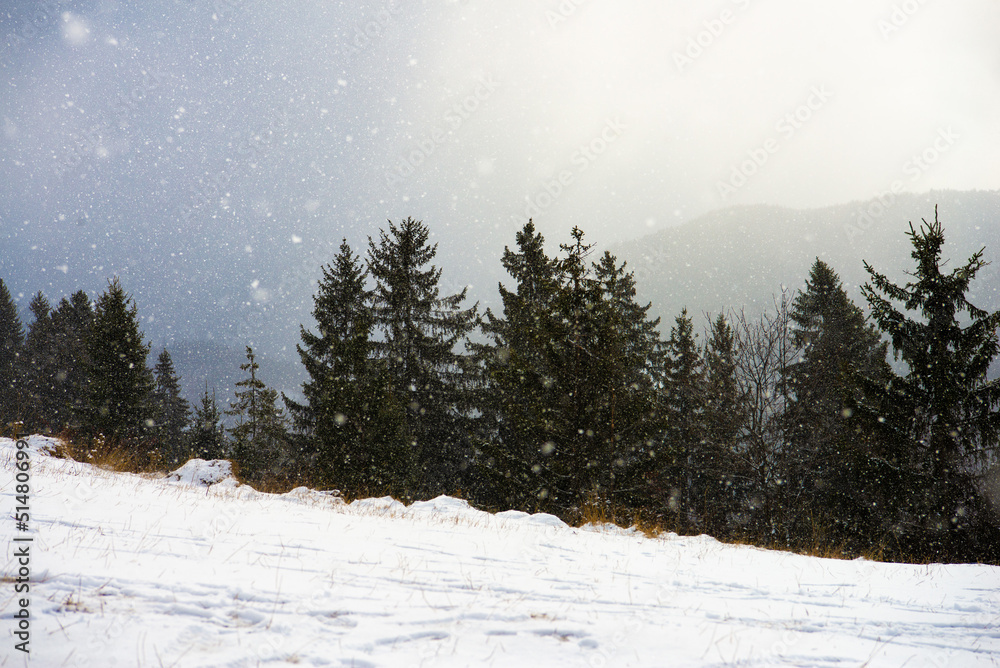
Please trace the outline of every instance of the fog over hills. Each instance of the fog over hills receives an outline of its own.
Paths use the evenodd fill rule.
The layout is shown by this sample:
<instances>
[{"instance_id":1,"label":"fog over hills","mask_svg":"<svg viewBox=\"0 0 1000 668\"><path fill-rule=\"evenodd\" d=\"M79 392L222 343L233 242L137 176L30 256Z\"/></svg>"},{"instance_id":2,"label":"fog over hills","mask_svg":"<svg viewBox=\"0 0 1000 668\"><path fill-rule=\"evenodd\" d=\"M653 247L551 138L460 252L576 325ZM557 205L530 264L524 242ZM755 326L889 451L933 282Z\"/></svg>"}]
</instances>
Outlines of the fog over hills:
<instances>
[{"instance_id":1,"label":"fog over hills","mask_svg":"<svg viewBox=\"0 0 1000 668\"><path fill-rule=\"evenodd\" d=\"M697 323L707 324L701 314L744 308L751 315L771 307L784 286L792 296L804 283L817 256L837 271L854 303L866 307L859 289L868 279L863 260L898 283L906 281L904 271L912 269L909 221L920 226L922 218L933 222L935 204L945 230L947 266L959 266L976 251L985 246L985 259L994 263L981 271L970 292L970 302L992 311L1000 308L1000 191L935 191L922 194L900 194L867 201L814 209L795 209L764 205L731 207L715 211L684 224L611 248L635 273L639 296L643 303L652 302L651 312L663 318L661 329L666 335L675 318L685 306Z\"/></svg>"},{"instance_id":2,"label":"fog over hills","mask_svg":"<svg viewBox=\"0 0 1000 668\"><path fill-rule=\"evenodd\" d=\"M956 267L985 245L988 265L973 284L969 300L984 309L1000 310L1000 191L936 191L923 194L900 194L893 197L815 209L795 209L768 205L736 206L717 210L682 225L608 248L635 273L640 301L652 303L651 313L662 318L660 329L666 339L677 315L686 307L700 330L707 322L702 314L743 309L752 316L772 307L784 286L792 297L802 287L817 256L836 270L853 301L867 310L859 289L868 279L863 260L900 283L908 280L904 272L912 268L909 222L920 225L922 219L933 220L935 204L946 233L946 255ZM244 350L215 341L184 340L173 345L171 350L190 397L203 391L205 380L224 398L241 375L238 369ZM266 381L293 393L302 381L302 371L294 351L298 338L287 340L285 352L262 360L262 373ZM495 308L497 280L504 279L498 258L483 258L484 272L470 277L452 269L445 281L446 291L456 289L463 280L476 283L474 298ZM567 235L549 234L546 239L550 254Z\"/></svg>"}]
</instances>

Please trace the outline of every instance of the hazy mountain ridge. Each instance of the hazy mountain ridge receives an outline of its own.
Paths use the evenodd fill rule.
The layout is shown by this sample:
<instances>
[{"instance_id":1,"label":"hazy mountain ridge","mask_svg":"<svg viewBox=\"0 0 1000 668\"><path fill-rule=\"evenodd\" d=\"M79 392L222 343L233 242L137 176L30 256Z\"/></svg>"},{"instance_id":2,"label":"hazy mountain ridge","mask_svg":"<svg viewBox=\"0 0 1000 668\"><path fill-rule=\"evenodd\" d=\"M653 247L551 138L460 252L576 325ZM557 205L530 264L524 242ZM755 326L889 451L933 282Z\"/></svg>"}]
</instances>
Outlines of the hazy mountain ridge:
<instances>
[{"instance_id":1,"label":"hazy mountain ridge","mask_svg":"<svg viewBox=\"0 0 1000 668\"><path fill-rule=\"evenodd\" d=\"M640 300L652 303L651 312L663 318L660 329L666 333L683 307L699 322L702 313L744 309L749 313L758 313L772 305L784 286L791 296L804 285L810 266L818 256L838 273L852 299L860 306L866 307L859 288L868 280L863 261L897 281L907 280L903 272L912 268L909 222L919 225L922 219L933 220L935 203L946 233L946 255L952 268L965 262L974 252L985 246L984 258L995 263L983 269L970 290L971 302L990 311L1000 308L1000 191L936 191L923 194L899 194L888 207L876 199L816 209L800 210L768 205L736 206L715 211L688 222L609 249L634 270Z\"/></svg>"}]
</instances>

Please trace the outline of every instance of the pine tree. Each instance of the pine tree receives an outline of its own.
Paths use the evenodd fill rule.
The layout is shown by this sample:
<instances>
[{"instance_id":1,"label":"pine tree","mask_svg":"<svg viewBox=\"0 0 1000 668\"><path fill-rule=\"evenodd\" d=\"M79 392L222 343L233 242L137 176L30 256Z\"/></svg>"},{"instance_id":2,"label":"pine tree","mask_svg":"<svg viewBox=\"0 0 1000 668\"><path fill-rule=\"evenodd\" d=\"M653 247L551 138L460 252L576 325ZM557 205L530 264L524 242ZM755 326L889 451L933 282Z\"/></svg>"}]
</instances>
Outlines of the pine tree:
<instances>
[{"instance_id":1,"label":"pine tree","mask_svg":"<svg viewBox=\"0 0 1000 668\"><path fill-rule=\"evenodd\" d=\"M317 324L318 335L300 327L302 344L296 347L310 379L303 384L304 404L284 398L298 428L305 436L307 453L312 458L313 483L323 487L336 487L350 495L404 495L410 465L403 410L393 395L384 360L374 359L372 293L365 288L366 271L344 239L332 265L322 267L323 277L314 300L313 316Z\"/></svg>"},{"instance_id":2,"label":"pine tree","mask_svg":"<svg viewBox=\"0 0 1000 668\"><path fill-rule=\"evenodd\" d=\"M788 481L785 498L791 531L801 541L814 541L818 535L826 534L829 541L859 545L871 529L868 518L872 505L860 491L863 481L867 454L848 423L852 404L862 399L858 377L869 377L883 383L888 379L887 347L876 328L866 323L864 314L849 298L836 273L817 257L803 291L799 292L790 309L792 345L800 351L799 357L787 370L790 400L785 413L789 446L783 477Z\"/></svg>"},{"instance_id":3,"label":"pine tree","mask_svg":"<svg viewBox=\"0 0 1000 668\"><path fill-rule=\"evenodd\" d=\"M536 508L548 498L547 483L541 469L556 450L548 415L553 409L554 370L550 366L553 331L556 322L555 301L559 290L556 262L545 254L543 238L530 220L516 236L517 252L505 247L501 262L516 284L515 292L499 285L503 314L497 315L487 309L482 328L490 343L473 346L485 377L485 386L478 396L478 405L483 417L481 421L478 466L487 488L481 502L496 508Z\"/></svg>"},{"instance_id":4,"label":"pine tree","mask_svg":"<svg viewBox=\"0 0 1000 668\"><path fill-rule=\"evenodd\" d=\"M175 371L169 352L164 348L159 356L154 370L155 384L152 395L152 413L154 425L150 431L157 441L157 445L166 464L173 467L183 464L188 450L187 437L185 433L190 421L190 405L181 395L180 383Z\"/></svg>"},{"instance_id":5,"label":"pine tree","mask_svg":"<svg viewBox=\"0 0 1000 668\"><path fill-rule=\"evenodd\" d=\"M650 302L643 306L636 302L635 277L607 251L599 262L593 266L594 276L601 290L599 306L592 314L597 323L598 335L594 351L601 362L596 379L600 383L598 405L600 410L594 417L595 426L604 429L602 449L610 453L610 471L607 496L617 507L636 508L649 506L648 479L656 464L655 437L662 432L667 417L662 392L665 382L666 347L658 332L659 318L649 319Z\"/></svg>"},{"instance_id":6,"label":"pine tree","mask_svg":"<svg viewBox=\"0 0 1000 668\"><path fill-rule=\"evenodd\" d=\"M88 296L82 291L77 291L69 299L63 298L58 307L52 314L52 356L54 360L55 376L52 386L53 422L61 428L66 427L75 428L79 427L81 414L85 412L88 396L88 382L87 371L89 362L88 341L93 327L94 311Z\"/></svg>"},{"instance_id":7,"label":"pine tree","mask_svg":"<svg viewBox=\"0 0 1000 668\"><path fill-rule=\"evenodd\" d=\"M56 405L54 397L54 385L57 369L53 349L53 335L52 312L50 302L40 290L31 300L29 309L34 319L29 326L25 342L20 372L24 379L25 391L24 423L28 431L50 432L53 426L53 415Z\"/></svg>"},{"instance_id":8,"label":"pine tree","mask_svg":"<svg viewBox=\"0 0 1000 668\"><path fill-rule=\"evenodd\" d=\"M406 407L406 433L412 452L411 490L415 495L428 496L455 491L467 477L472 458L472 452L467 436L470 427L471 393L468 386L473 378L470 359L461 350L478 321L477 306L461 310L467 291L441 298L439 286L441 270L430 264L436 254L437 246L428 244L429 230L422 222L408 218L398 226L389 221L389 232L382 230L378 244L369 238L368 270L375 281L373 299L376 330L382 334L375 354L385 365L391 381L391 391Z\"/></svg>"},{"instance_id":9,"label":"pine tree","mask_svg":"<svg viewBox=\"0 0 1000 668\"><path fill-rule=\"evenodd\" d=\"M16 306L4 281L0 278L0 430L6 430L8 424L22 419L22 405L21 396L23 389L20 385L19 369L20 365L19 359L23 353L24 339L24 330Z\"/></svg>"},{"instance_id":10,"label":"pine tree","mask_svg":"<svg viewBox=\"0 0 1000 668\"><path fill-rule=\"evenodd\" d=\"M79 417L87 405L87 368L89 357L87 341L92 329L94 312L86 293L79 291L69 299L63 298L56 309L52 310L47 299L40 292L33 298L30 308L34 317L21 358L21 367L27 389L27 420L30 429L57 432L65 428L78 426Z\"/></svg>"},{"instance_id":11,"label":"pine tree","mask_svg":"<svg viewBox=\"0 0 1000 668\"><path fill-rule=\"evenodd\" d=\"M228 430L232 436L231 457L244 479L256 482L288 482L291 476L289 469L292 463L288 449L288 439L286 419L283 412L276 404L277 392L266 386L258 376L259 365L251 346L246 346L247 362L239 368L248 373L248 377L236 383L236 399L225 413L236 418L237 424Z\"/></svg>"},{"instance_id":12,"label":"pine tree","mask_svg":"<svg viewBox=\"0 0 1000 668\"><path fill-rule=\"evenodd\" d=\"M209 395L207 381L200 403L195 409L189 435L189 448L192 456L207 460L219 459L224 457L226 453L226 447L225 430L221 423L222 414L218 407L214 391Z\"/></svg>"},{"instance_id":13,"label":"pine tree","mask_svg":"<svg viewBox=\"0 0 1000 668\"><path fill-rule=\"evenodd\" d=\"M137 309L131 297L125 293L118 278L114 278L96 302L92 329L87 344L88 401L83 412L84 428L91 434L101 434L112 447L128 440L134 447L153 420L150 410L150 397L154 387L153 375L147 365L149 348L139 327ZM143 457L146 452L135 452Z\"/></svg>"},{"instance_id":14,"label":"pine tree","mask_svg":"<svg viewBox=\"0 0 1000 668\"><path fill-rule=\"evenodd\" d=\"M708 340L703 352L704 386L703 390L705 437L703 442L704 458L703 464L706 481L703 514L706 530L718 538L729 531L729 516L739 505L746 477L737 454L745 425L745 408L738 381L734 331L721 312L710 324Z\"/></svg>"},{"instance_id":15,"label":"pine tree","mask_svg":"<svg viewBox=\"0 0 1000 668\"><path fill-rule=\"evenodd\" d=\"M946 274L941 271L944 233L936 208L933 224L924 220L918 231L911 223L909 232L916 266L911 281L900 287L865 263L871 281L862 288L878 327L890 337L895 353L907 364L907 373L880 386L877 381L868 384L875 398L860 406L864 418L880 431L882 468L887 478L880 481L886 491L894 493L898 515L894 527L902 545L928 559L999 559L997 520L978 490L976 475L983 463L996 458L1000 415L1000 384L987 379L987 371L999 348L997 334L1000 312L991 314L971 304L966 297L971 282L985 265L982 248L963 265ZM904 312L892 303L901 302Z\"/></svg>"},{"instance_id":16,"label":"pine tree","mask_svg":"<svg viewBox=\"0 0 1000 668\"><path fill-rule=\"evenodd\" d=\"M554 504L561 510L579 511L588 503L606 498L610 491L605 477L611 470L613 453L605 448L594 418L602 398L599 381L607 380L599 350L599 318L594 317L601 305L601 287L589 270L587 261L593 246L583 242L583 231L575 226L571 232L571 244L559 244L563 255L556 262L559 290L554 301L554 320L549 334L553 336L549 353L554 388L560 405L551 407L548 417L555 449L546 467L548 490Z\"/></svg>"},{"instance_id":17,"label":"pine tree","mask_svg":"<svg viewBox=\"0 0 1000 668\"><path fill-rule=\"evenodd\" d=\"M709 453L703 447L706 441L705 422L704 372L701 355L693 328L693 323L685 307L676 319L666 345L669 357L666 362L665 402L666 412L666 428L663 432L657 484L663 509L679 528L692 522L700 526L705 510L702 503L710 474L706 466Z\"/></svg>"}]
</instances>

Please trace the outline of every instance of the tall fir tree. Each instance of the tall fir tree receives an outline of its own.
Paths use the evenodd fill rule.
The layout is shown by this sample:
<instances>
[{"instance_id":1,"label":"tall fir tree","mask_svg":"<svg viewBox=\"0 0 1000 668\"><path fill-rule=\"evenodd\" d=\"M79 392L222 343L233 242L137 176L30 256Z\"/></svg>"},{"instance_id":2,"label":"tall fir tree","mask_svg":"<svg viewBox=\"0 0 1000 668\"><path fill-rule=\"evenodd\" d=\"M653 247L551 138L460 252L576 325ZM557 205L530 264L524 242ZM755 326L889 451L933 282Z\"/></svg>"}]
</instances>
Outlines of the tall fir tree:
<instances>
[{"instance_id":1,"label":"tall fir tree","mask_svg":"<svg viewBox=\"0 0 1000 668\"><path fill-rule=\"evenodd\" d=\"M6 431L9 423L21 420L23 408L21 398L23 390L19 373L20 364L19 360L23 353L24 339L24 330L16 306L6 284L0 278L0 430Z\"/></svg>"},{"instance_id":2,"label":"tall fir tree","mask_svg":"<svg viewBox=\"0 0 1000 668\"><path fill-rule=\"evenodd\" d=\"M164 464L174 467L183 463L188 453L187 430L190 420L190 405L181 395L180 382L176 374L169 352L164 348L159 355L153 371L155 383L151 398L152 404L152 417L154 424L149 433L157 440L156 446L160 451Z\"/></svg>"},{"instance_id":3,"label":"tall fir tree","mask_svg":"<svg viewBox=\"0 0 1000 668\"><path fill-rule=\"evenodd\" d=\"M732 328L724 315L720 313L710 324L706 344L703 351L704 386L702 396L704 405L703 474L705 481L703 505L703 518L706 531L718 538L730 532L730 516L740 503L745 476L737 453L745 425L744 401L737 378L735 336Z\"/></svg>"},{"instance_id":4,"label":"tall fir tree","mask_svg":"<svg viewBox=\"0 0 1000 668\"><path fill-rule=\"evenodd\" d=\"M705 511L702 503L710 473L707 467L708 453L703 446L706 440L705 425L704 369L691 318L685 307L677 318L666 343L667 351L665 393L666 421L656 482L665 517L669 518L677 528L687 528L692 524L701 530Z\"/></svg>"},{"instance_id":5,"label":"tall fir tree","mask_svg":"<svg viewBox=\"0 0 1000 668\"><path fill-rule=\"evenodd\" d=\"M93 324L87 344L88 399L83 412L85 430L94 435L100 434L112 445L121 445L127 441L133 446L139 446L139 440L153 420L150 399L154 386L153 375L147 365L149 349L139 325L136 305L116 277L109 282L107 290L99 296L95 304ZM149 455L144 445L136 454L142 457Z\"/></svg>"},{"instance_id":6,"label":"tall fir tree","mask_svg":"<svg viewBox=\"0 0 1000 668\"><path fill-rule=\"evenodd\" d=\"M409 486L415 496L428 496L457 491L468 478L472 457L472 449L467 436L472 415L472 399L470 385L474 379L471 361L463 349L478 321L477 306L461 309L467 290L448 296L440 296L441 270L430 264L436 254L437 246L428 244L429 230L422 222L408 218L397 226L390 221L388 231L383 230L377 243L369 238L368 269L375 282L373 308L376 330L380 335L375 355L384 362L391 381L391 391L406 407L406 431L414 465Z\"/></svg>"},{"instance_id":7,"label":"tall fir tree","mask_svg":"<svg viewBox=\"0 0 1000 668\"><path fill-rule=\"evenodd\" d=\"M542 236L530 221L516 235L517 251L506 248L500 261L517 284L514 292L499 284L503 312L498 315L487 309L482 329L489 342L473 346L484 372L485 384L478 396L479 409L482 415L477 466L484 484L482 503L498 509L539 507L548 497L542 466L556 452L550 420L555 373L550 367L551 338L557 317L555 303L559 288L556 262L545 254Z\"/></svg>"},{"instance_id":8,"label":"tall fir tree","mask_svg":"<svg viewBox=\"0 0 1000 668\"><path fill-rule=\"evenodd\" d=\"M207 460L220 459L226 457L226 445L225 428L221 425L222 413L219 409L214 390L209 395L207 382L199 404L195 409L189 435L189 448L192 456Z\"/></svg>"},{"instance_id":9,"label":"tall fir tree","mask_svg":"<svg viewBox=\"0 0 1000 668\"><path fill-rule=\"evenodd\" d=\"M69 299L63 298L52 315L52 357L55 361L55 376L51 387L53 399L53 422L61 428L77 429L80 425L81 415L85 413L88 397L88 373L89 357L88 340L92 332L94 317L93 307L87 294L81 290L73 294Z\"/></svg>"},{"instance_id":10,"label":"tall fir tree","mask_svg":"<svg viewBox=\"0 0 1000 668\"><path fill-rule=\"evenodd\" d=\"M894 351L907 365L906 373L881 386L877 381L867 383L874 399L861 405L862 416L881 433L882 488L892 492L897 517L891 518L898 542L908 551L932 559L1000 559L996 514L980 493L977 477L983 463L997 457L1000 428L1000 384L986 375L999 347L1000 312L988 313L966 300L970 285L984 265L983 249L973 254L966 263L945 274L942 270L943 229L935 206L934 221L909 230L916 267L909 282L900 287L865 263L871 281L862 288L878 327L890 337ZM902 311L893 302L902 303Z\"/></svg>"},{"instance_id":11,"label":"tall fir tree","mask_svg":"<svg viewBox=\"0 0 1000 668\"><path fill-rule=\"evenodd\" d=\"M52 312L50 303L43 293L39 291L33 296L28 308L34 318L28 328L23 354L20 359L21 367L20 372L24 380L24 411L23 416L27 431L50 432L54 423L52 419L55 410L54 385L57 372L56 360L54 356Z\"/></svg>"},{"instance_id":12,"label":"tall fir tree","mask_svg":"<svg viewBox=\"0 0 1000 668\"><path fill-rule=\"evenodd\" d=\"M850 299L833 269L817 258L806 281L806 286L793 300L790 312L792 344L801 353L787 369L789 397L786 413L789 454L784 460L785 500L790 531L799 542L813 542L822 536L828 541L860 548L870 539L872 500L862 493L868 452L850 427L851 405L862 398L858 377L868 377L884 384L892 373L887 361L887 345L874 325L867 324L864 314Z\"/></svg>"},{"instance_id":13,"label":"tall fir tree","mask_svg":"<svg viewBox=\"0 0 1000 668\"><path fill-rule=\"evenodd\" d=\"M403 495L406 491L407 476L411 469L410 451L405 432L404 409L393 393L385 361L374 358L372 294L365 286L367 271L344 239L332 265L322 267L323 276L314 299L313 316L317 324L317 334L300 327L302 343L296 348L309 378L303 385L304 404L284 398L297 428L305 435L307 455L312 459L313 484L324 487L336 487L349 495Z\"/></svg>"},{"instance_id":14,"label":"tall fir tree","mask_svg":"<svg viewBox=\"0 0 1000 668\"><path fill-rule=\"evenodd\" d=\"M57 432L68 427L76 427L87 402L87 368L89 357L87 341L93 325L94 312L86 293L79 291L68 299L64 297L54 311L47 300L40 292L33 299L30 307L34 316L23 355L21 356L23 373L28 391L28 422L31 429Z\"/></svg>"},{"instance_id":15,"label":"tall fir tree","mask_svg":"<svg viewBox=\"0 0 1000 668\"><path fill-rule=\"evenodd\" d=\"M665 426L666 410L662 394L665 381L666 346L658 334L659 318L650 319L651 302L641 306L637 301L634 275L606 251L599 262L593 265L594 277L601 291L599 307L593 313L599 329L594 354L601 360L597 377L600 383L598 404L599 410L593 422L604 430L602 449L610 453L611 465L604 496L618 507L639 508L648 506L648 481L650 472L655 469L655 438Z\"/></svg>"},{"instance_id":16,"label":"tall fir tree","mask_svg":"<svg viewBox=\"0 0 1000 668\"><path fill-rule=\"evenodd\" d=\"M236 383L236 398L225 413L236 418L236 425L228 429L232 437L231 457L244 479L258 483L289 483L293 476L293 462L289 452L288 433L285 415L277 405L277 392L266 385L258 376L259 366L252 348L248 345L246 349L247 361L239 367L249 375Z\"/></svg>"}]
</instances>

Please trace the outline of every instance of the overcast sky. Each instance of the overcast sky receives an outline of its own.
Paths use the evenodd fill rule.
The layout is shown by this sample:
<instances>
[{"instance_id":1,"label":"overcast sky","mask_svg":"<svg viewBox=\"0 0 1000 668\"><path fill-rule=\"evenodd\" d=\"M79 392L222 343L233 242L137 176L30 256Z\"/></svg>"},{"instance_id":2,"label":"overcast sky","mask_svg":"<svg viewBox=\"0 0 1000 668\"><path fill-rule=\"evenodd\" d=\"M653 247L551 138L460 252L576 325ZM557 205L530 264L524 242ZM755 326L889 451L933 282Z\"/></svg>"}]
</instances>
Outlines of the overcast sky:
<instances>
[{"instance_id":1,"label":"overcast sky","mask_svg":"<svg viewBox=\"0 0 1000 668\"><path fill-rule=\"evenodd\" d=\"M386 221L412 216L428 223L440 244L446 287L474 284L473 297L489 300L499 273L499 254L530 215L554 246L577 224L601 245L646 234L731 204L767 203L808 208L872 197L896 184L906 190L997 188L1000 183L1000 1L906 0L655 2L651 0L382 0L371 2L232 0L76 1L8 2L0 12L0 275L26 300L38 288L55 298L80 287L96 294L115 273L135 295L154 339L217 337L293 347L302 313L311 308L312 281L345 235L358 252Z\"/></svg>"}]
</instances>

